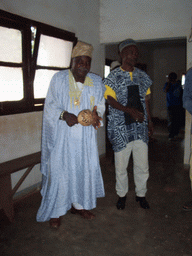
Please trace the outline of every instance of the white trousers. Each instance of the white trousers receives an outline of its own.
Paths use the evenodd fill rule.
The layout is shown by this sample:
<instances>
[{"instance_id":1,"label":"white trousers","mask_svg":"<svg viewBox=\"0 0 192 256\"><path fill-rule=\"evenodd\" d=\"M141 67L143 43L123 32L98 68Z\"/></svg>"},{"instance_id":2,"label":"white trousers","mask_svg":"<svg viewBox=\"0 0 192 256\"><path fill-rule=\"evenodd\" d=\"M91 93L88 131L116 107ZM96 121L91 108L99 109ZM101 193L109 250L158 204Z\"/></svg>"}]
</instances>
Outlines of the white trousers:
<instances>
[{"instance_id":1,"label":"white trousers","mask_svg":"<svg viewBox=\"0 0 192 256\"><path fill-rule=\"evenodd\" d=\"M117 194L119 197L123 197L127 194L128 190L128 176L127 169L131 153L132 151L133 159L133 173L134 177L135 187L136 196L141 197L145 197L145 196L147 189L147 182L149 175L148 154L148 145L141 140L137 140L131 142L127 144L126 148L119 152L115 152L115 161L116 183L116 190Z\"/></svg>"}]
</instances>

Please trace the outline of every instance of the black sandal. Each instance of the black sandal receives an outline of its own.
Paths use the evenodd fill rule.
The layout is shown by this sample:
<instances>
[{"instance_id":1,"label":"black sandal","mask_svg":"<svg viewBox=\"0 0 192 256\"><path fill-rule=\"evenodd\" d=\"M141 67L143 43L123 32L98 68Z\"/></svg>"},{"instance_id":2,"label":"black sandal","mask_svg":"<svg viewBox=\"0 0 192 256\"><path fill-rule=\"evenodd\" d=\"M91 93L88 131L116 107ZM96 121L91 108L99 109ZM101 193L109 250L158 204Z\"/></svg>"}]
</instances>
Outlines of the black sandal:
<instances>
[{"instance_id":1,"label":"black sandal","mask_svg":"<svg viewBox=\"0 0 192 256\"><path fill-rule=\"evenodd\" d=\"M191 201L189 202L188 202L183 206L183 210L188 211L192 211L192 201Z\"/></svg>"}]
</instances>

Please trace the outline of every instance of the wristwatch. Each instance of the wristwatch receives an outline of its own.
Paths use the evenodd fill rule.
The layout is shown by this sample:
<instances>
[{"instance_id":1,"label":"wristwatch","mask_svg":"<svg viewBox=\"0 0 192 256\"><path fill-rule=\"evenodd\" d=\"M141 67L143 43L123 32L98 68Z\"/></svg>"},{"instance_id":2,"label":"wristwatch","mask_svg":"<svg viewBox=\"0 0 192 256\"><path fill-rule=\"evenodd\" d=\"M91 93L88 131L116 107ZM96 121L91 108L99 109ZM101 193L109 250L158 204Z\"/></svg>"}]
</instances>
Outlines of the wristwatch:
<instances>
[{"instance_id":1,"label":"wristwatch","mask_svg":"<svg viewBox=\"0 0 192 256\"><path fill-rule=\"evenodd\" d=\"M60 120L65 120L63 116L64 116L65 112L68 112L64 110L65 111L62 111L60 116L59 119Z\"/></svg>"}]
</instances>

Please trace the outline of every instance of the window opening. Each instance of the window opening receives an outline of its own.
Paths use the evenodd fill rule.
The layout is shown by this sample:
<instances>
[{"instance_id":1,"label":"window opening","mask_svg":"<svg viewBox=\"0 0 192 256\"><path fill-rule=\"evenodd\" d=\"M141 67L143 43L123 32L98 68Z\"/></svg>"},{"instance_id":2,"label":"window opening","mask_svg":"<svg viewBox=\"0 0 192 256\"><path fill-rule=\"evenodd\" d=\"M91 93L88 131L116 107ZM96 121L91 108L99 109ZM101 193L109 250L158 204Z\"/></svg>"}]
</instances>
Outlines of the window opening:
<instances>
[{"instance_id":1,"label":"window opening","mask_svg":"<svg viewBox=\"0 0 192 256\"><path fill-rule=\"evenodd\" d=\"M104 76L105 78L109 75L110 71L110 66L106 65L104 67Z\"/></svg>"},{"instance_id":2,"label":"window opening","mask_svg":"<svg viewBox=\"0 0 192 256\"><path fill-rule=\"evenodd\" d=\"M2 64L0 67L0 75L1 79L0 88L0 102L11 101L17 101L23 99L24 95L23 88L22 62L22 35L20 30L16 29L12 29L0 26L0 60Z\"/></svg>"},{"instance_id":3,"label":"window opening","mask_svg":"<svg viewBox=\"0 0 192 256\"><path fill-rule=\"evenodd\" d=\"M44 35L41 35L40 39L38 55L37 60L37 69L35 74L34 85L34 98L37 99L41 98L45 98L46 96L50 81L52 77L59 70L50 70L53 68L68 68L70 64L71 55L73 44L72 42L66 41L65 40L52 37Z\"/></svg>"},{"instance_id":4,"label":"window opening","mask_svg":"<svg viewBox=\"0 0 192 256\"><path fill-rule=\"evenodd\" d=\"M71 54L73 46L77 39L73 33L63 30L38 22L31 20L0 10L0 78L0 115L4 115L42 110L43 108L44 102L51 79L56 72L68 68L70 65Z\"/></svg>"}]
</instances>

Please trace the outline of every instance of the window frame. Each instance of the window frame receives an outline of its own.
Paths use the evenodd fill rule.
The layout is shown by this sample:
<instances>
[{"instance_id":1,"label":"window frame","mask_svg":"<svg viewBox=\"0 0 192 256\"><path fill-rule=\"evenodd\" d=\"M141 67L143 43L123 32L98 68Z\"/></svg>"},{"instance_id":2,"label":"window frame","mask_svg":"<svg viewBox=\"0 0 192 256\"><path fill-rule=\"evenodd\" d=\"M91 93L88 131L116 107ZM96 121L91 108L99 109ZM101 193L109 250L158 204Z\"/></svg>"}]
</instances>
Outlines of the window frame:
<instances>
[{"instance_id":1,"label":"window frame","mask_svg":"<svg viewBox=\"0 0 192 256\"><path fill-rule=\"evenodd\" d=\"M63 70L64 68L55 67L37 66L37 60L40 38L41 35L44 35L61 39L72 42L75 46L77 39L74 33L51 26L43 23L32 20L13 14L0 10L0 26L16 29L20 30L22 35L22 64L7 62L0 61L0 66L11 67L22 67L23 71L23 78L24 98L19 101L10 101L0 102L0 115L8 115L13 114L30 112L39 111L43 111L44 102L45 98L37 99L34 98L33 86L35 75L36 70L41 69L59 70ZM33 57L31 51L31 34L32 36L31 29L32 25L37 28L34 48Z\"/></svg>"}]
</instances>

